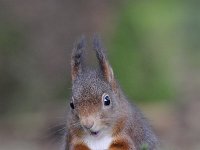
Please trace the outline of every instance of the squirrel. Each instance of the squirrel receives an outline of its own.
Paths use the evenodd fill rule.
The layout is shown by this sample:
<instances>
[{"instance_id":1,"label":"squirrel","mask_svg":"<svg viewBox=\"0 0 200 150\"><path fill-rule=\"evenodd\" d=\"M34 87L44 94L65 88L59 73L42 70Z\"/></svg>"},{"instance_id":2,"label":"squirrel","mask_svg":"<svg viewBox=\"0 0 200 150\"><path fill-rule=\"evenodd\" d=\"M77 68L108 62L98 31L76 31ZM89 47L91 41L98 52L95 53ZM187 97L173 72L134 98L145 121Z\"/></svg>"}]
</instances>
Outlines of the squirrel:
<instances>
[{"instance_id":1,"label":"squirrel","mask_svg":"<svg viewBox=\"0 0 200 150\"><path fill-rule=\"evenodd\" d=\"M114 76L113 71L109 63L100 39L97 35L93 40L93 49L95 50L99 65L98 69L88 69L84 64L84 50L86 46L85 37L80 38L76 43L72 52L71 61L72 92L69 103L69 111L67 117L65 141L65 150L141 150L143 145L147 145L148 150L157 150L158 141L148 122L138 108L127 99Z\"/></svg>"}]
</instances>

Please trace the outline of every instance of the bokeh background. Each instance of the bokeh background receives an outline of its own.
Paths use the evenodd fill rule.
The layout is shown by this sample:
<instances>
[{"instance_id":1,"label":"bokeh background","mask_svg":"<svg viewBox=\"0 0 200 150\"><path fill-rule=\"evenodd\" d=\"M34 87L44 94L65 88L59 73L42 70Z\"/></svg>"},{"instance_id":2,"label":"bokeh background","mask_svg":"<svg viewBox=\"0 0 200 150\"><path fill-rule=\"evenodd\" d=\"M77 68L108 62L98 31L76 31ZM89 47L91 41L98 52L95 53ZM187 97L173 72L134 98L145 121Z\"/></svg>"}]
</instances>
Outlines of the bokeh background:
<instances>
[{"instance_id":1,"label":"bokeh background","mask_svg":"<svg viewBox=\"0 0 200 150\"><path fill-rule=\"evenodd\" d=\"M65 120L65 115L67 102L70 92L71 81L70 80L70 56L74 41L83 34L88 38L88 43L90 43L94 33L99 33L107 50L108 56L116 77L127 95L131 99L139 106L150 121L160 139L162 150L200 150L200 45L200 1L196 0L186 1L173 0L163 1L165 0L146 1L136 0L132 1L126 0L122 1L118 0L112 0L108 1L104 0L99 1L95 0L76 0L72 1L66 0L47 0L43 1L39 0L0 0L0 150L43 150L47 149L56 150L60 145L60 136L63 130L62 126ZM87 51L87 63L95 67L95 58L93 52Z\"/></svg>"}]
</instances>

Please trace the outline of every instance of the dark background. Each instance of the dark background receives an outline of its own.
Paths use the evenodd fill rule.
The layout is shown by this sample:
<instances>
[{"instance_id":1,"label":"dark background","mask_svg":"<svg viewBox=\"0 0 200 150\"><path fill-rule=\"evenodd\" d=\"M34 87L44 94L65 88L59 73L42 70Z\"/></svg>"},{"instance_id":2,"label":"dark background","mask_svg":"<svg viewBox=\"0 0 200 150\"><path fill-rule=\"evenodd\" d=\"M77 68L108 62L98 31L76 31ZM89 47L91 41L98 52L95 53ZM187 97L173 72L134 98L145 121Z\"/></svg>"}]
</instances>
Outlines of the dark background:
<instances>
[{"instance_id":1,"label":"dark background","mask_svg":"<svg viewBox=\"0 0 200 150\"><path fill-rule=\"evenodd\" d=\"M59 135L62 131L59 125L62 125L65 119L65 114L67 102L70 92L71 83L70 78L70 56L74 41L84 34L88 39L89 44L94 33L99 33L107 50L108 56L116 77L127 95L131 99L141 108L150 121L161 140L162 149L187 150L200 150L200 110L200 34L200 3L198 0L184 1L173 0L165 1L141 1L137 0L133 1L105 0L90 0L86 1L80 0L69 1L65 0L16 0L0 0L0 149L3 150L34 150L57 149L59 146ZM95 66L95 58L92 50L87 51L87 61L91 66Z\"/></svg>"}]
</instances>

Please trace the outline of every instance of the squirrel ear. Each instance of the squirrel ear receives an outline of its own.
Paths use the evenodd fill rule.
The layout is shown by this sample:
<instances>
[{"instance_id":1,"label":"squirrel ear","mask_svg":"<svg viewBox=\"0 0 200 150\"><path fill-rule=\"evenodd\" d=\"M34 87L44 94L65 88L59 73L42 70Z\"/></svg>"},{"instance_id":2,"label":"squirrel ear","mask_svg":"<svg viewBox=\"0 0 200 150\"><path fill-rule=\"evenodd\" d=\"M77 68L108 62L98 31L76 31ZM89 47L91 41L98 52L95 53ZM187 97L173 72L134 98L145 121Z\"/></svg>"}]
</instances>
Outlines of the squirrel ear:
<instances>
[{"instance_id":1,"label":"squirrel ear","mask_svg":"<svg viewBox=\"0 0 200 150\"><path fill-rule=\"evenodd\" d=\"M100 68L105 79L109 84L110 82L111 87L112 85L113 90L116 90L116 82L114 78L114 74L112 69L111 66L110 66L103 49L102 46L101 42L98 36L96 35L94 36L93 45L95 52L96 50L96 55L99 62Z\"/></svg>"},{"instance_id":2,"label":"squirrel ear","mask_svg":"<svg viewBox=\"0 0 200 150\"><path fill-rule=\"evenodd\" d=\"M85 47L85 38L83 35L79 40L75 42L74 47L72 52L71 61L71 73L72 81L74 81L78 75L82 72L83 68L83 50Z\"/></svg>"}]
</instances>

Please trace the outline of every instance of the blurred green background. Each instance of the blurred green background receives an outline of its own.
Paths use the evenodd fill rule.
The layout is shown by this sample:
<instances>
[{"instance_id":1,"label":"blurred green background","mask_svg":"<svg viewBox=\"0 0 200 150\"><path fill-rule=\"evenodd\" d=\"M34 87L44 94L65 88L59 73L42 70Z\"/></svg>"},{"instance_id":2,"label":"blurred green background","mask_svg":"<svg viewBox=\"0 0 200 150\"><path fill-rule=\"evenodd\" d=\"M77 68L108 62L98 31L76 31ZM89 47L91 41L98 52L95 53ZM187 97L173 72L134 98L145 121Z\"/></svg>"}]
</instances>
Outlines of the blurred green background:
<instances>
[{"instance_id":1,"label":"blurred green background","mask_svg":"<svg viewBox=\"0 0 200 150\"><path fill-rule=\"evenodd\" d=\"M95 0L83 1L52 0L42 1L20 0L16 1L10 0L0 0L0 150L9 150L13 149L26 150L56 149L60 146L59 142L48 142L55 138L58 140L51 132L55 132L57 137L59 131L54 131L56 126L63 123L65 119L65 110L70 92L71 83L70 78L70 56L74 41L83 34L88 38L88 43L90 43L94 33L99 33L107 50L108 56L116 77L127 96L135 102L143 111L150 121L161 140L162 149L186 150L190 149L195 150L200 150L200 121L199 117L200 113L200 35L200 1L196 0L186 1L171 0L165 1L161 0L149 1L112 0L108 1L104 0L100 1ZM96 61L93 53L87 51L88 62L91 66Z\"/></svg>"}]
</instances>

